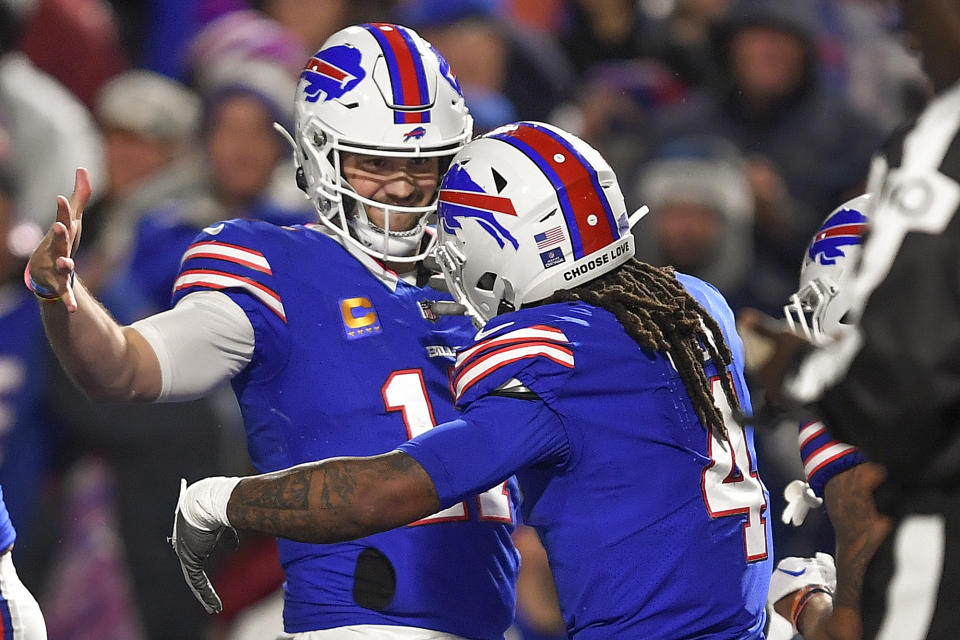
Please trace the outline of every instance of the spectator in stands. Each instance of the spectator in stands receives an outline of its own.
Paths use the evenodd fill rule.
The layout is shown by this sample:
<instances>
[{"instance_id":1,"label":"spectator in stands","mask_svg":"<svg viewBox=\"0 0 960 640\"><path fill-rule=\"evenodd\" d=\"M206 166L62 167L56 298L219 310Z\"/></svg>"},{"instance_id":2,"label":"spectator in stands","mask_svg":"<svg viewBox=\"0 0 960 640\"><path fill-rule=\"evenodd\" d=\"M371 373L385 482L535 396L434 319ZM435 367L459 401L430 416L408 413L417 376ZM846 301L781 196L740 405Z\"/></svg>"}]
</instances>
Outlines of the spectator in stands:
<instances>
[{"instance_id":1,"label":"spectator in stands","mask_svg":"<svg viewBox=\"0 0 960 640\"><path fill-rule=\"evenodd\" d=\"M711 90L698 93L682 108L666 113L657 126L656 136L659 141L687 134L720 134L732 140L747 158L748 174L755 200L755 243L758 268L786 274L765 297L772 300L784 298L792 292L800 267L797 259L821 219L821 211L828 211L850 196L862 192L871 154L878 145L880 132L874 122L819 88L815 42L817 24L812 4L787 0L739 0L713 35L719 62L718 82Z\"/></svg>"},{"instance_id":2,"label":"spectator in stands","mask_svg":"<svg viewBox=\"0 0 960 640\"><path fill-rule=\"evenodd\" d=\"M77 166L84 166L95 172L103 172L103 152L100 138L90 113L77 98L52 77L37 68L25 54L17 49L21 34L21 16L13 10L11 2L4 0L0 5L0 112L8 135L9 159L8 170L18 187L15 208L18 216L34 220L47 220L52 199L58 193L69 193L72 188L74 171Z\"/></svg>"},{"instance_id":3,"label":"spectator in stands","mask_svg":"<svg viewBox=\"0 0 960 640\"><path fill-rule=\"evenodd\" d=\"M469 0L455 3L442 0L412 0L399 6L396 21L416 28L445 56L456 73L475 120L475 133L481 133L517 119L547 120L552 112L571 92L574 80L569 62L554 36L510 23L504 18L502 0Z\"/></svg>"},{"instance_id":4,"label":"spectator in stands","mask_svg":"<svg viewBox=\"0 0 960 640\"><path fill-rule=\"evenodd\" d=\"M645 28L643 35L645 46L650 56L660 60L670 67L686 86L703 86L714 80L715 62L710 40L710 34L715 25L725 17L733 0L676 0L670 13L658 19L649 21Z\"/></svg>"},{"instance_id":5,"label":"spectator in stands","mask_svg":"<svg viewBox=\"0 0 960 640\"><path fill-rule=\"evenodd\" d=\"M54 77L88 108L92 109L98 92L110 79L131 66L120 40L118 23L108 0L31 0L27 1L3 0L22 9L23 31L19 47L39 69Z\"/></svg>"},{"instance_id":6,"label":"spectator in stands","mask_svg":"<svg viewBox=\"0 0 960 640\"><path fill-rule=\"evenodd\" d=\"M757 306L754 290L754 279L765 277L753 270L753 199L743 158L731 143L721 138L707 137L689 137L675 140L658 154L655 160L646 165L638 178L636 201L646 203L651 209L650 218L636 234L638 254L652 264L673 266L678 270L705 279L719 289L735 310L746 303ZM779 309L782 301L774 300L764 307Z\"/></svg>"},{"instance_id":7,"label":"spectator in stands","mask_svg":"<svg viewBox=\"0 0 960 640\"><path fill-rule=\"evenodd\" d=\"M560 35L560 43L580 78L595 64L606 61L634 59L645 56L650 52L643 39L646 23L639 3L634 0L570 0L569 5L569 14Z\"/></svg>"},{"instance_id":8,"label":"spectator in stands","mask_svg":"<svg viewBox=\"0 0 960 640\"><path fill-rule=\"evenodd\" d=\"M133 244L126 266L103 291L102 301L122 322L130 322L168 308L173 284L181 256L199 231L215 221L232 218L256 218L282 224L313 221L314 215L309 203L290 178L295 173L288 160L288 146L272 127L274 122L291 129L290 97L294 93L295 82L283 68L255 60L239 59L229 56L198 75L204 96L202 128L203 162L200 188L186 197L168 202L144 215L135 229Z\"/></svg>"},{"instance_id":9,"label":"spectator in stands","mask_svg":"<svg viewBox=\"0 0 960 640\"><path fill-rule=\"evenodd\" d=\"M84 223L86 254L84 258L87 285L96 291L106 275L118 268L130 247L134 228L145 211L155 208L169 199L183 197L199 188L200 160L196 151L200 118L200 100L191 90L172 79L144 70L132 70L119 75L110 81L98 95L95 114L105 142L107 173L102 197L87 207Z\"/></svg>"}]
</instances>

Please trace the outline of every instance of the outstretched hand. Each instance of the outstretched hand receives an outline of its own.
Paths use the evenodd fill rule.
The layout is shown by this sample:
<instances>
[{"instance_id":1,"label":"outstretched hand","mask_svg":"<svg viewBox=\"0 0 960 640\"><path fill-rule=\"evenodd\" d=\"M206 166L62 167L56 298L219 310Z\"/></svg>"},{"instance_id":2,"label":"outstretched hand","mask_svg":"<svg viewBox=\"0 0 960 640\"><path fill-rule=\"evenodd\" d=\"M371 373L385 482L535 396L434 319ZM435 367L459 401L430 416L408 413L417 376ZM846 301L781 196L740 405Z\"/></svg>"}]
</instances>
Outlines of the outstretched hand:
<instances>
[{"instance_id":1,"label":"outstretched hand","mask_svg":"<svg viewBox=\"0 0 960 640\"><path fill-rule=\"evenodd\" d=\"M30 258L29 265L30 276L35 283L47 290L54 291L62 300L68 311L74 312L78 305L72 288L75 266L73 256L79 244L83 212L89 200L92 191L89 175L85 168L77 168L74 189L69 199L61 195L57 197L57 219Z\"/></svg>"}]
</instances>

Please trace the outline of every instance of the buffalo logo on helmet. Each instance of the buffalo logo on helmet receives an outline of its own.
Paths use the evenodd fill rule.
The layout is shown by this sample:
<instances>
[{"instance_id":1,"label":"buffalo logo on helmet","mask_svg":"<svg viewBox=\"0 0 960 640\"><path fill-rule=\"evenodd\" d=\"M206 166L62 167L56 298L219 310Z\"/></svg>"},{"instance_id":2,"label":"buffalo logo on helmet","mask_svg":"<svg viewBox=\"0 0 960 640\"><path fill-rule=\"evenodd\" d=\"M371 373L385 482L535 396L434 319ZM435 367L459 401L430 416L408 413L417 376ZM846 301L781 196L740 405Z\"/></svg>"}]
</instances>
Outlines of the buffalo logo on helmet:
<instances>
[{"instance_id":1,"label":"buffalo logo on helmet","mask_svg":"<svg viewBox=\"0 0 960 640\"><path fill-rule=\"evenodd\" d=\"M454 75L448 62L431 44L430 49L438 60L439 70L441 74L456 92L458 94L462 95L461 85L455 75Z\"/></svg>"},{"instance_id":2,"label":"buffalo logo on helmet","mask_svg":"<svg viewBox=\"0 0 960 640\"><path fill-rule=\"evenodd\" d=\"M462 227L460 219L472 218L504 248L508 240L516 250L519 246L519 241L496 219L495 214L518 216L513 204L509 198L485 193L483 189L472 179L462 165L456 164L448 172L444 178L439 197L438 211L440 221L445 232L453 234Z\"/></svg>"},{"instance_id":3,"label":"buffalo logo on helmet","mask_svg":"<svg viewBox=\"0 0 960 640\"><path fill-rule=\"evenodd\" d=\"M403 142L407 142L411 139L420 139L424 137L427 132L425 128L421 126L415 128L404 134Z\"/></svg>"},{"instance_id":4,"label":"buffalo logo on helmet","mask_svg":"<svg viewBox=\"0 0 960 640\"><path fill-rule=\"evenodd\" d=\"M822 265L831 265L836 264L836 260L847 256L843 248L851 246L860 246L863 242L863 235L868 222L867 217L861 212L855 209L843 208L832 215L825 221L814 237L808 249L807 254L808 260L817 261Z\"/></svg>"},{"instance_id":5,"label":"buffalo logo on helmet","mask_svg":"<svg viewBox=\"0 0 960 640\"><path fill-rule=\"evenodd\" d=\"M323 93L323 102L341 97L356 86L367 75L361 64L361 54L359 50L349 45L336 45L318 52L308 61L300 77L307 82L303 89L307 102L317 102Z\"/></svg>"}]
</instances>

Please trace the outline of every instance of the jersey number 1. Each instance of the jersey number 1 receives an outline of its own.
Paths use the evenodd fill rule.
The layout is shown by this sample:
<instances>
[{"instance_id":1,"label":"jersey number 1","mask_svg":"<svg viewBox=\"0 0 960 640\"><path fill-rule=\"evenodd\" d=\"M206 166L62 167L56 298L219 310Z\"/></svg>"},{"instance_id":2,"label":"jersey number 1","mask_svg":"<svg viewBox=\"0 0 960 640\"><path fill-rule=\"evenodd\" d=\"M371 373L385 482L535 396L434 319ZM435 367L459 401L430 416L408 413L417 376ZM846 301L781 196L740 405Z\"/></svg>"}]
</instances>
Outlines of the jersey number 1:
<instances>
[{"instance_id":1,"label":"jersey number 1","mask_svg":"<svg viewBox=\"0 0 960 640\"><path fill-rule=\"evenodd\" d=\"M381 389L384 404L387 411L401 411L408 438L413 438L437 426L421 369L406 369L392 372ZM512 523L509 489L506 482L474 497L480 520ZM465 501L413 523L409 526L445 522L469 520L467 502Z\"/></svg>"},{"instance_id":2,"label":"jersey number 1","mask_svg":"<svg viewBox=\"0 0 960 640\"><path fill-rule=\"evenodd\" d=\"M746 435L742 426L733 419L731 409L721 386L720 378L716 377L711 380L714 399L723 416L727 434L725 443L721 444L716 435L711 435L708 447L711 463L703 470L701 484L704 503L711 518L747 514L747 519L743 526L744 551L748 562L764 559L768 556L765 513L767 506L763 487L748 449Z\"/></svg>"}]
</instances>

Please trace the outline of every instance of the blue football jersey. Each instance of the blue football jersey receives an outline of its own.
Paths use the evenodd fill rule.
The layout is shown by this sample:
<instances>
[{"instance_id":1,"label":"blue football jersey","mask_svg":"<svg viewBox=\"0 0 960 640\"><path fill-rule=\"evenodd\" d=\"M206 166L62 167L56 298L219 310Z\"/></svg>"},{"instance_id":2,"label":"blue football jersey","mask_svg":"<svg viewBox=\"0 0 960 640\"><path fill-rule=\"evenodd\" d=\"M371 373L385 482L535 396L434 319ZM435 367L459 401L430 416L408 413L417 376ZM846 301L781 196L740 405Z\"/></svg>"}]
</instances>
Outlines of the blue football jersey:
<instances>
[{"instance_id":1,"label":"blue football jersey","mask_svg":"<svg viewBox=\"0 0 960 640\"><path fill-rule=\"evenodd\" d=\"M120 323L127 324L169 308L171 287L183 254L202 226L190 217L191 207L197 208L197 203L191 200L184 201L174 200L145 213L136 225L130 258L125 266L110 278L98 297ZM280 207L265 198L250 203L245 209L243 218L261 220L278 225L304 223L315 219L313 208L308 206L306 210L290 210Z\"/></svg>"},{"instance_id":2,"label":"blue football jersey","mask_svg":"<svg viewBox=\"0 0 960 640\"><path fill-rule=\"evenodd\" d=\"M434 481L443 504L456 500L465 489L515 471L523 498L523 520L537 529L549 558L568 632L577 638L714 639L762 639L764 611L773 555L770 528L766 525L767 491L758 477L752 430L732 421L713 361L706 365L716 403L724 413L727 435L722 443L701 425L678 372L666 355L642 350L610 312L582 302L531 307L493 319L473 346L459 353L454 380L455 393L465 411L459 419L399 447L420 461ZM735 359L729 370L741 405L748 411L750 401L743 377L743 351L730 309L716 290L696 278L678 275L684 285L720 324ZM521 384L540 399L524 399Z\"/></svg>"},{"instance_id":3,"label":"blue football jersey","mask_svg":"<svg viewBox=\"0 0 960 640\"><path fill-rule=\"evenodd\" d=\"M471 342L474 331L466 317L427 320L421 302L444 295L400 281L367 255L351 253L314 226L280 227L260 222L233 220L207 228L186 251L175 285L174 302L195 290L221 290L244 309L254 329L255 347L251 362L232 382L243 414L250 456L258 471L269 472L328 457L379 455L455 416L449 379L457 346ZM511 481L455 503L444 511L412 525L344 544L314 545L279 539L279 555L286 575L284 621L287 633L361 624L379 624L423 627L481 639L501 638L512 620L518 557L510 538L516 515Z\"/></svg>"},{"instance_id":4,"label":"blue football jersey","mask_svg":"<svg viewBox=\"0 0 960 640\"><path fill-rule=\"evenodd\" d=\"M15 540L15 531L11 522L28 523L37 504L37 494L48 470L49 449L52 438L50 417L46 409L44 394L47 387L46 375L48 350L37 303L33 295L23 287L8 285L0 290L0 488L0 550L7 548Z\"/></svg>"}]
</instances>

